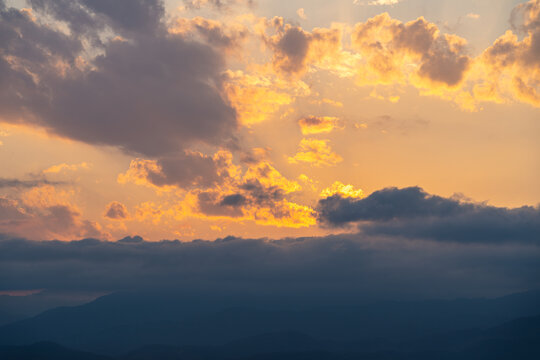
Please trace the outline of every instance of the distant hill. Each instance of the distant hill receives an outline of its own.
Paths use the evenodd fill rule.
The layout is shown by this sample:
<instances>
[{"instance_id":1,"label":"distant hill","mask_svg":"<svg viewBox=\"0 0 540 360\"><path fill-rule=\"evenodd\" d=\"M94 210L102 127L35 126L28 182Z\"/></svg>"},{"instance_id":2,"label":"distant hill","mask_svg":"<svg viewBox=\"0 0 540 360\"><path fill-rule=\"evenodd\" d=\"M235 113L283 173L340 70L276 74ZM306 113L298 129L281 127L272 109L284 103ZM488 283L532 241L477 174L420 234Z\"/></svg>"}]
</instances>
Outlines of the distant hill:
<instances>
[{"instance_id":1,"label":"distant hill","mask_svg":"<svg viewBox=\"0 0 540 360\"><path fill-rule=\"evenodd\" d=\"M0 359L5 360L111 360L112 358L80 351L72 350L53 343L43 342L25 346L6 346L0 347Z\"/></svg>"},{"instance_id":2,"label":"distant hill","mask_svg":"<svg viewBox=\"0 0 540 360\"><path fill-rule=\"evenodd\" d=\"M540 314L540 292L536 291L493 299L405 302L387 302L358 306L324 306L310 307L308 302L303 309L276 306L266 303L252 303L250 307L240 301L241 307L230 307L236 303L234 299L190 296L179 294L150 294L122 293L105 296L82 306L57 308L43 313L37 316L0 327L0 345L26 345L44 341L57 343L67 347L103 354L118 355L145 345L160 344L164 345L210 347L242 340L254 335L269 334L299 334L295 340L299 350L313 349L312 342L332 351L359 350L371 353L382 351L416 351L420 350L438 351L449 348L457 350L471 339L481 341L484 329L489 328L493 331L503 331L494 326L522 317L528 317ZM234 347L247 349L251 345L262 349L267 338L251 338L250 344Z\"/></svg>"},{"instance_id":3,"label":"distant hill","mask_svg":"<svg viewBox=\"0 0 540 360\"><path fill-rule=\"evenodd\" d=\"M40 343L23 346L8 346L0 347L0 358L4 360L65 360L69 359L86 360L252 360L423 360L534 360L540 359L540 316L517 319L499 326L476 332L472 339L463 338L461 343L456 342L449 348L436 350L417 349L413 351L383 351L369 352L359 349L353 350L331 342L321 341L299 333L276 333L253 336L219 346L195 347L179 347L163 345L145 346L124 355L113 357L102 356L68 349L52 343ZM452 337L452 333L446 335Z\"/></svg>"}]
</instances>

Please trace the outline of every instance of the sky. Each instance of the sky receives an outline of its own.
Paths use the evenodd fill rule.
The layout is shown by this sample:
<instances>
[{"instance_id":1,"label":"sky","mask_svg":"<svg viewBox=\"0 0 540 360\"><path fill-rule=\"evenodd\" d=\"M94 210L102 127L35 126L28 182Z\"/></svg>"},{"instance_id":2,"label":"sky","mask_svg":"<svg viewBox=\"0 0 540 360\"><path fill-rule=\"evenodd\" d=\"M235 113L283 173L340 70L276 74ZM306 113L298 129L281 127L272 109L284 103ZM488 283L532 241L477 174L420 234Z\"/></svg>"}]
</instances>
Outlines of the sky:
<instances>
[{"instance_id":1,"label":"sky","mask_svg":"<svg viewBox=\"0 0 540 360\"><path fill-rule=\"evenodd\" d=\"M111 241L136 234L154 242L163 239L213 239L227 236L256 237L320 236L357 230L355 226L328 226L321 217L321 201L334 195L360 200L381 189L418 187L427 193L479 205L509 209L540 204L540 75L539 66L540 18L538 1L331 1L253 1L233 0L74 2L36 0L1 2L2 17L0 119L0 232L39 240L95 238Z\"/></svg>"},{"instance_id":2,"label":"sky","mask_svg":"<svg viewBox=\"0 0 540 360\"><path fill-rule=\"evenodd\" d=\"M316 0L271 1L267 0L75 0L0 0L0 269L0 294L31 294L42 289L105 292L128 286L133 273L143 286L162 284L192 285L227 278L240 288L277 270L273 281L292 277L292 284L324 286L390 296L417 291L425 296L498 295L537 287L540 276L540 46L540 1ZM252 273L253 279L242 278L245 271Z\"/></svg>"}]
</instances>

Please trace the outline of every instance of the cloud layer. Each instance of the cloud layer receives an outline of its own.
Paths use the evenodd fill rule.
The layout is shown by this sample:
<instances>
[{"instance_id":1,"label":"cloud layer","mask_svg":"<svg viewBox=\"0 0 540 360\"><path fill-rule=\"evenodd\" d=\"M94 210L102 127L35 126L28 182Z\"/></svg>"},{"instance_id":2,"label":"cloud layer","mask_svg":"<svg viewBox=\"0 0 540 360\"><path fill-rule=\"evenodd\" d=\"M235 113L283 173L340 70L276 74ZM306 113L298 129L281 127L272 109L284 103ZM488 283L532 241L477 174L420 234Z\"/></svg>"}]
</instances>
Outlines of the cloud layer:
<instances>
[{"instance_id":1,"label":"cloud layer","mask_svg":"<svg viewBox=\"0 0 540 360\"><path fill-rule=\"evenodd\" d=\"M417 187L400 189L390 188L377 191L364 198L345 197L338 194L319 200L319 220L324 224L337 227L357 223L362 232L372 235L381 235L463 243L486 243L493 244L505 242L512 243L523 243L540 246L540 207L525 207L512 209L472 203L452 198L446 198L429 194Z\"/></svg>"},{"instance_id":2,"label":"cloud layer","mask_svg":"<svg viewBox=\"0 0 540 360\"><path fill-rule=\"evenodd\" d=\"M276 240L231 238L185 243L164 241L155 243L146 242L139 238L127 238L120 242L102 242L95 240L87 240L68 242L40 242L2 237L0 241L0 289L47 289L51 291L108 291L151 288L180 289L186 292L203 290L209 293L213 291L226 291L230 294L249 293L256 295L271 294L276 298L297 295L306 297L331 295L335 303L371 298L446 297L498 294L530 288L538 285L540 251L538 247L469 245L451 246L421 242L407 242L363 235L343 235L318 238L304 238Z\"/></svg>"}]
</instances>

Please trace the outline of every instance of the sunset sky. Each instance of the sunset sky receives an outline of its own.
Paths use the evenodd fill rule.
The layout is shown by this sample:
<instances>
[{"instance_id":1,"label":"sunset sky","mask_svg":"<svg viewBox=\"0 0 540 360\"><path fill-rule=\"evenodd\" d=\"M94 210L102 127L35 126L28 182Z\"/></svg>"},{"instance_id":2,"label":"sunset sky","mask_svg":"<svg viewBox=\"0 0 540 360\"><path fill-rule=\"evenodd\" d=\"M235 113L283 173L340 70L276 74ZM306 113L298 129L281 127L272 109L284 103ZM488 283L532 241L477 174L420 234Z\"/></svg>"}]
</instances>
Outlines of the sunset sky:
<instances>
[{"instance_id":1,"label":"sunset sky","mask_svg":"<svg viewBox=\"0 0 540 360\"><path fill-rule=\"evenodd\" d=\"M368 234L437 238L437 224L463 224L463 218L473 219L473 234L496 236L502 233L490 224L518 225L524 242L540 233L540 1L498 0L289 0L94 1L0 0L0 233L35 240L68 240L93 238L110 241L138 235L149 241L223 238L229 235L246 238L310 237L362 231ZM433 228L408 230L415 212L432 217ZM399 205L419 204L401 211ZM460 209L458 221L451 209Z\"/></svg>"}]
</instances>

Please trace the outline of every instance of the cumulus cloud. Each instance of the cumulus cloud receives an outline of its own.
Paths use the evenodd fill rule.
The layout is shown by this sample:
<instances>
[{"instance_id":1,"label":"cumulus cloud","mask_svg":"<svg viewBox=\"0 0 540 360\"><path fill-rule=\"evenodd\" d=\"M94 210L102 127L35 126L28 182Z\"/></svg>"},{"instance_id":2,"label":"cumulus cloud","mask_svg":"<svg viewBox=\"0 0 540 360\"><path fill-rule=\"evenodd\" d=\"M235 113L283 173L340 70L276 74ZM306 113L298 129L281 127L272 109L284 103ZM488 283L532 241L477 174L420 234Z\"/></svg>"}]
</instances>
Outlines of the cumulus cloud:
<instances>
[{"instance_id":1,"label":"cumulus cloud","mask_svg":"<svg viewBox=\"0 0 540 360\"><path fill-rule=\"evenodd\" d=\"M79 211L75 208L67 204L52 204L45 206L30 206L17 200L0 197L0 231L20 236L25 236L40 239L65 239L72 238L93 237L104 238L105 236L100 227L97 223L83 219Z\"/></svg>"},{"instance_id":2,"label":"cumulus cloud","mask_svg":"<svg viewBox=\"0 0 540 360\"><path fill-rule=\"evenodd\" d=\"M328 144L329 140L307 139L302 139L299 145L298 152L292 157L288 158L289 163L295 164L298 163L305 163L316 167L327 166L334 166L343 161L343 158L332 150Z\"/></svg>"},{"instance_id":3,"label":"cumulus cloud","mask_svg":"<svg viewBox=\"0 0 540 360\"><path fill-rule=\"evenodd\" d=\"M228 98L231 103L236 109L239 121L245 126L249 126L263 122L267 120L283 106L291 104L294 100L295 95L302 95L307 93L307 85L300 82L296 88L291 92L291 85L282 83L278 80L256 74L247 74L241 71L228 71L224 73L225 89Z\"/></svg>"},{"instance_id":4,"label":"cumulus cloud","mask_svg":"<svg viewBox=\"0 0 540 360\"><path fill-rule=\"evenodd\" d=\"M106 210L104 216L112 220L125 220L129 218L129 213L126 206L118 201L114 201L107 205Z\"/></svg>"},{"instance_id":5,"label":"cumulus cloud","mask_svg":"<svg viewBox=\"0 0 540 360\"><path fill-rule=\"evenodd\" d=\"M300 190L301 186L295 181L288 180L267 161L263 160L256 163L250 164L244 174L231 180L228 187L222 187L203 192L199 192L197 196L198 210L208 216L223 216L251 220L262 225L271 225L279 227L291 227L295 228L311 226L316 224L315 213L310 207L297 204L288 200L287 195Z\"/></svg>"},{"instance_id":6,"label":"cumulus cloud","mask_svg":"<svg viewBox=\"0 0 540 360\"><path fill-rule=\"evenodd\" d=\"M238 51L249 34L249 30L242 24L228 24L215 20L208 19L200 17L196 17L191 19L181 18L176 19L171 27L167 30L172 33L179 34L199 40L219 49L226 51Z\"/></svg>"},{"instance_id":7,"label":"cumulus cloud","mask_svg":"<svg viewBox=\"0 0 540 360\"><path fill-rule=\"evenodd\" d=\"M339 181L336 181L329 187L323 190L320 195L321 198L326 198L331 197L337 195L344 198L363 198L365 193L360 189L355 189L353 185L349 184L345 184Z\"/></svg>"},{"instance_id":8,"label":"cumulus cloud","mask_svg":"<svg viewBox=\"0 0 540 360\"><path fill-rule=\"evenodd\" d=\"M285 23L282 18L276 17L266 22L266 29L272 30L276 33L270 36L263 33L263 38L266 43L273 51L273 66L275 71L288 77L301 76L307 71L310 65L324 64L325 61L330 62L340 62L344 54L342 52L342 31L338 28L314 28L311 32L307 32L300 27Z\"/></svg>"},{"instance_id":9,"label":"cumulus cloud","mask_svg":"<svg viewBox=\"0 0 540 360\"><path fill-rule=\"evenodd\" d=\"M328 133L339 127L339 119L335 117L326 117L309 116L298 119L298 123L301 129L303 135L310 135L324 133Z\"/></svg>"},{"instance_id":10,"label":"cumulus cloud","mask_svg":"<svg viewBox=\"0 0 540 360\"><path fill-rule=\"evenodd\" d=\"M202 188L213 186L223 181L225 177L229 177L229 172L233 170L232 163L232 156L229 152L221 151L212 156L205 155L199 152L187 151L186 152L159 158L158 160L136 159L131 161L129 169L124 173L119 175L118 180L121 184L131 182L141 185L152 185L157 187L176 186L183 188L197 187Z\"/></svg>"},{"instance_id":11,"label":"cumulus cloud","mask_svg":"<svg viewBox=\"0 0 540 360\"><path fill-rule=\"evenodd\" d=\"M1 9L3 41L0 68L5 85L0 91L1 117L6 121L21 121L44 127L50 131L63 136L93 144L116 146L126 151L155 156L184 149L195 143L219 145L230 141L236 129L236 112L223 97L221 74L225 63L222 55L209 45L186 39L183 35L168 33L162 23L164 14L162 2L148 0L79 2L62 7L52 1L36 0L34 4L37 10L66 22L68 26L75 26L79 20L98 30L110 30L122 36L99 45L97 49L85 48L85 39L89 38L85 31L74 32L72 36L35 19L28 10L5 8ZM88 53L97 53L96 57L88 57Z\"/></svg>"},{"instance_id":12,"label":"cumulus cloud","mask_svg":"<svg viewBox=\"0 0 540 360\"><path fill-rule=\"evenodd\" d=\"M129 170L117 177L120 183L131 183L153 187L157 192L170 191L176 199L176 205L170 209L151 203L144 203L137 208L136 218L158 222L165 216L178 219L188 217L216 219L222 218L253 221L258 224L282 227L303 227L315 225L316 220L314 211L310 207L294 203L288 199L288 195L302 189L297 182L286 178L257 150L245 162L245 167L234 164L232 154L226 151L219 151L212 158L198 153L188 153L188 157L170 158L170 162L139 159L132 161Z\"/></svg>"},{"instance_id":13,"label":"cumulus cloud","mask_svg":"<svg viewBox=\"0 0 540 360\"><path fill-rule=\"evenodd\" d=\"M99 223L85 219L81 211L75 204L75 190L63 183L61 188L50 183L39 183L25 182L23 186L19 186L13 191L0 195L0 232L44 240L57 239L63 240L73 238L87 237L108 238L108 234L103 231Z\"/></svg>"},{"instance_id":14,"label":"cumulus cloud","mask_svg":"<svg viewBox=\"0 0 540 360\"><path fill-rule=\"evenodd\" d=\"M480 67L485 73L481 80L474 88L475 96L486 101L503 102L515 99L536 106L540 106L540 51L540 0L531 0L516 7L512 13L511 20L513 28L526 35L520 41L518 35L510 30L496 40L493 45L486 49L480 58Z\"/></svg>"},{"instance_id":15,"label":"cumulus cloud","mask_svg":"<svg viewBox=\"0 0 540 360\"><path fill-rule=\"evenodd\" d=\"M359 81L363 83L380 82L404 82L408 80L407 67L403 65L407 62L417 63L418 67L416 75L423 79L451 87L459 84L464 79L466 71L470 68L471 59L465 52L466 40L453 35L441 34L436 25L427 21L422 17L407 23L403 23L390 17L387 13L383 13L355 26L352 37L354 46L367 60L367 64L372 72Z\"/></svg>"},{"instance_id":16,"label":"cumulus cloud","mask_svg":"<svg viewBox=\"0 0 540 360\"><path fill-rule=\"evenodd\" d=\"M468 202L455 198L446 198L429 194L417 187L401 189L391 188L376 191L367 197L358 199L337 194L320 200L318 208L319 220L324 224L337 227L355 223L359 224L359 229L367 234L392 236L405 238L468 243L522 243L540 246L540 207L503 208Z\"/></svg>"},{"instance_id":17,"label":"cumulus cloud","mask_svg":"<svg viewBox=\"0 0 540 360\"><path fill-rule=\"evenodd\" d=\"M233 295L242 292L257 295L271 294L277 298L295 295L307 299L330 294L335 303L360 299L392 297L394 300L410 296L419 297L485 296L532 288L538 283L539 259L539 247L470 245L450 246L420 242L406 242L355 234L312 238L284 239L280 240L227 238L214 241L198 241L187 243L175 241L147 242L137 237L126 238L119 242L103 242L89 239L81 241L59 242L39 242L0 236L0 289L40 289L70 291L94 291L99 292L163 288L181 290L188 293L203 289L208 293L221 290Z\"/></svg>"}]
</instances>

